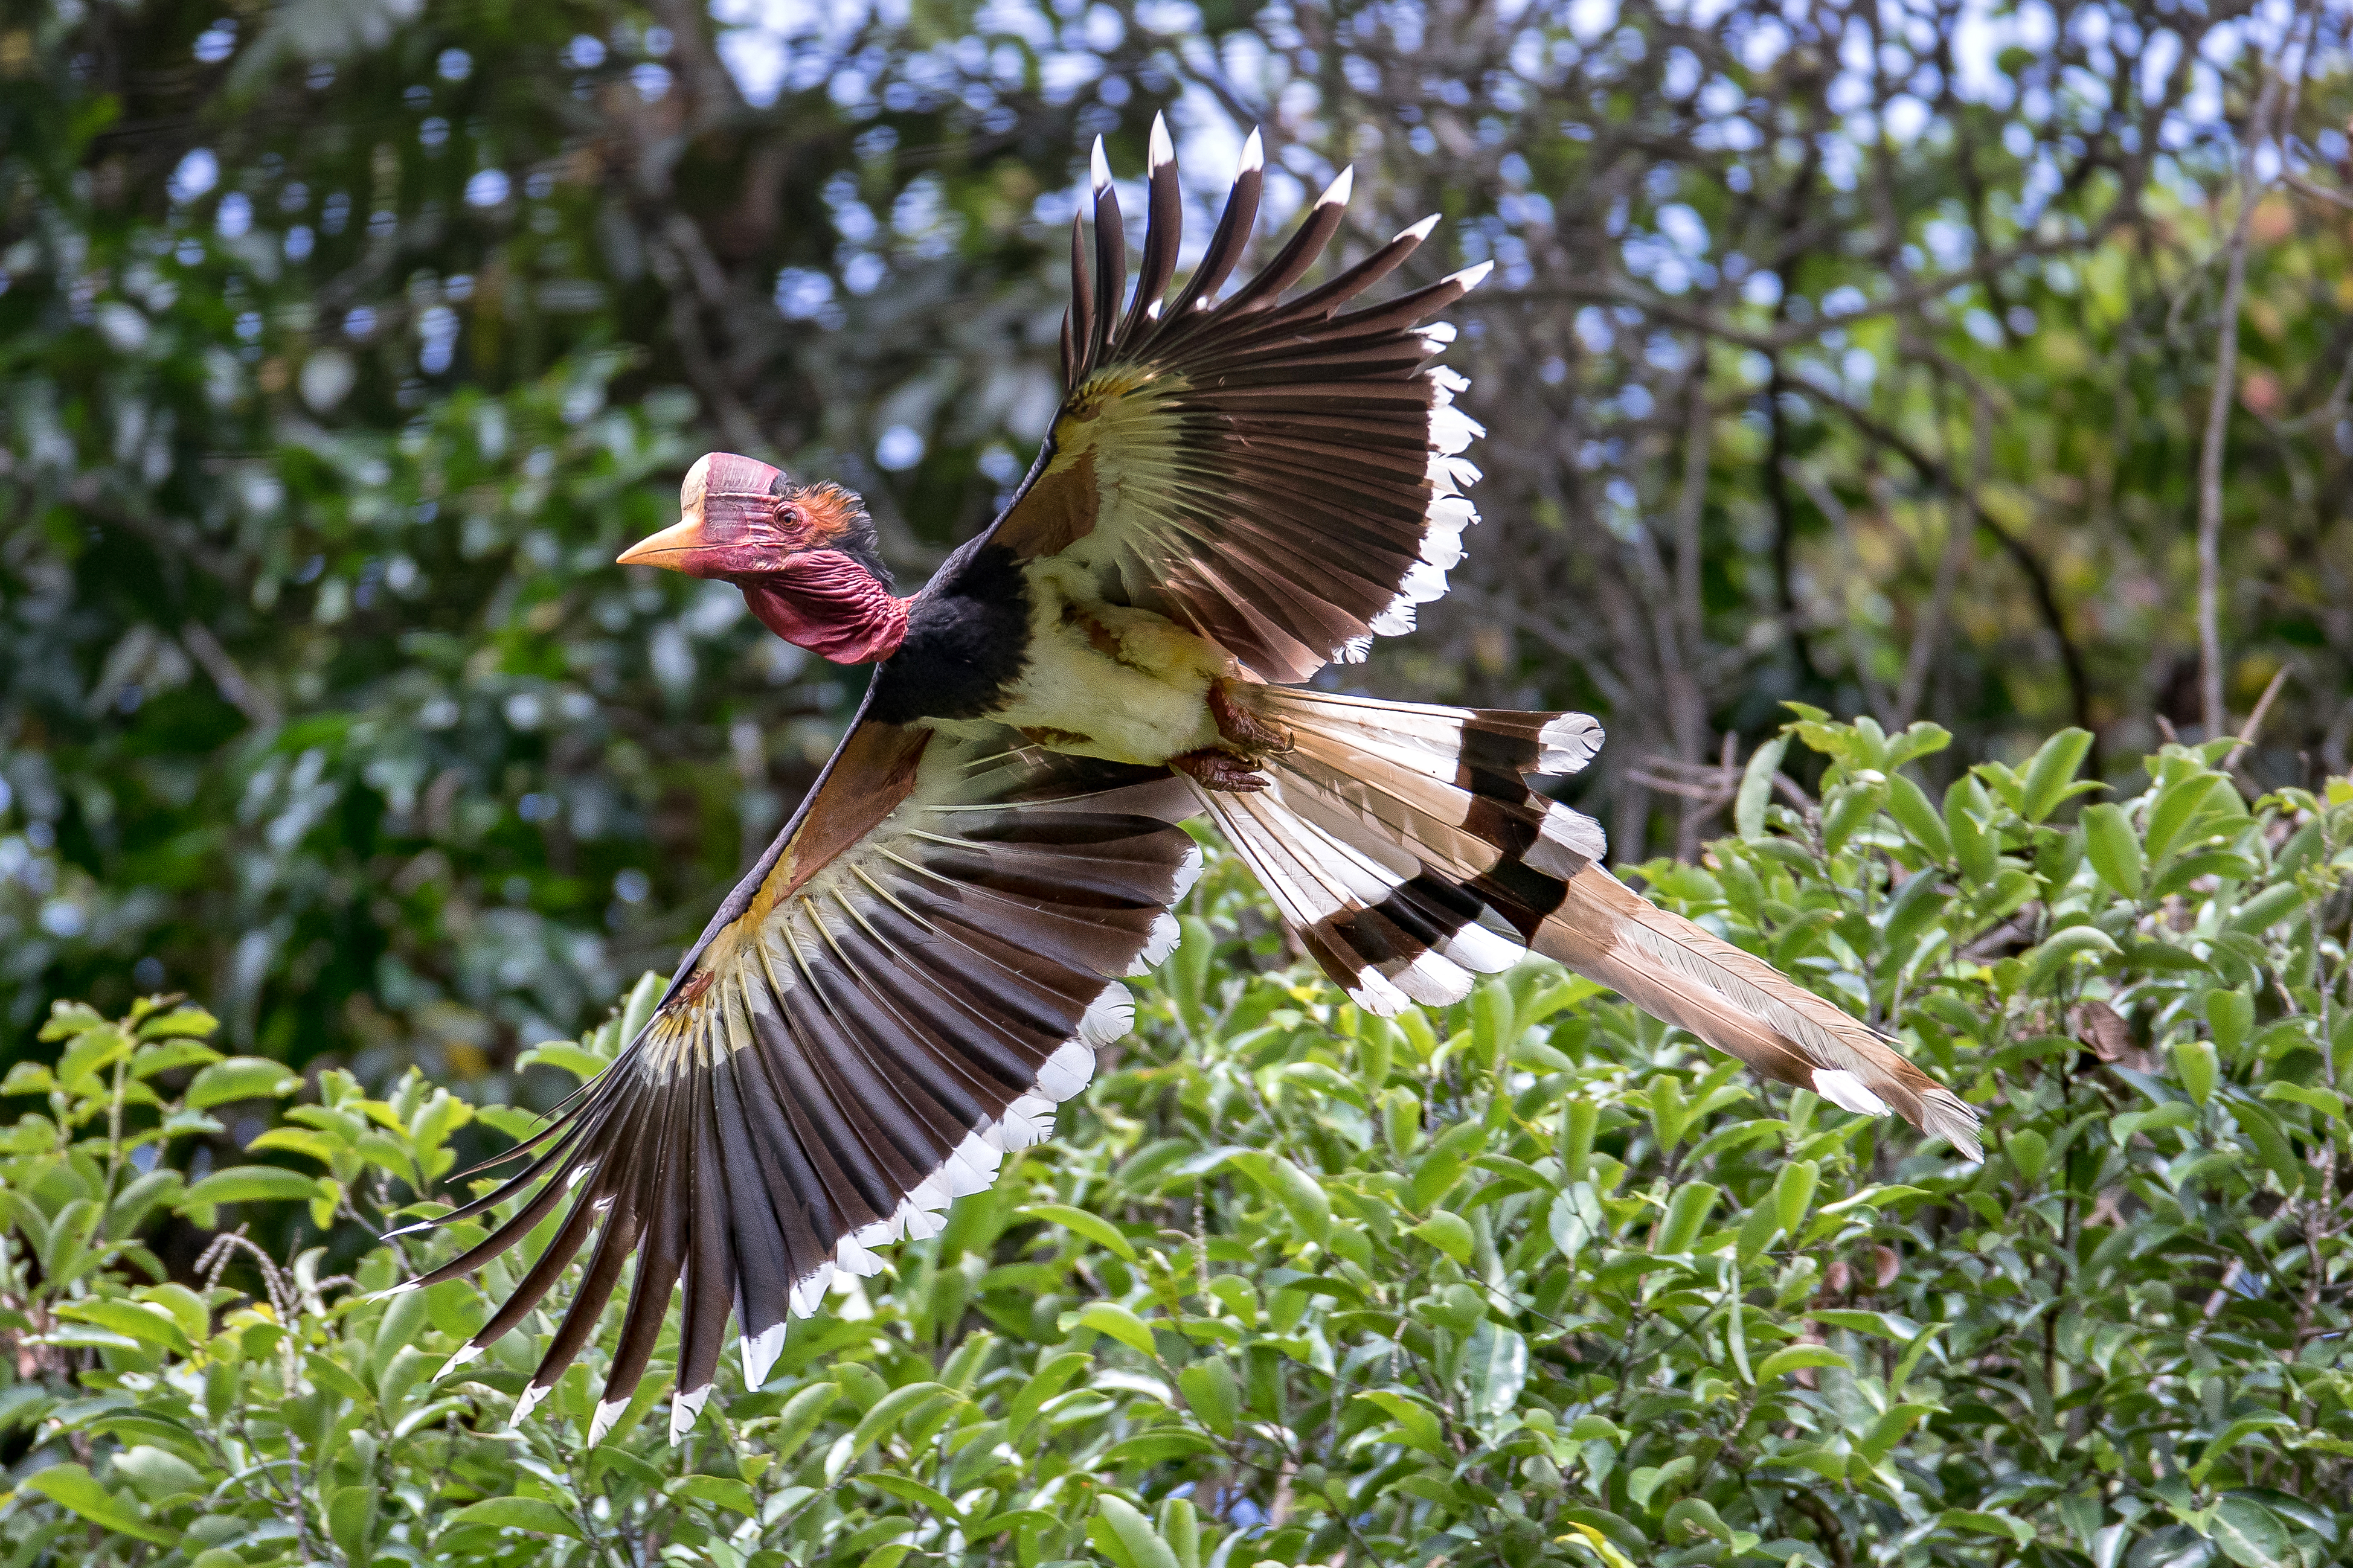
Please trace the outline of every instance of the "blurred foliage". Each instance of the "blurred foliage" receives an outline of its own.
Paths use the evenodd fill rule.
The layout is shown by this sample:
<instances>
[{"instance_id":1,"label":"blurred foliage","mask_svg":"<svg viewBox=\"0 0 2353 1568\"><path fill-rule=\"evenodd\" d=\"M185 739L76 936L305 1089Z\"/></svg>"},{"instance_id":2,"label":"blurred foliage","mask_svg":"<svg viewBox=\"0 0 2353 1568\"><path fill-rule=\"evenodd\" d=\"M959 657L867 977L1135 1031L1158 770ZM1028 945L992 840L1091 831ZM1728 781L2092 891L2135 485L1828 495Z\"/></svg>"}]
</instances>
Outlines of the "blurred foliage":
<instances>
[{"instance_id":1,"label":"blurred foliage","mask_svg":"<svg viewBox=\"0 0 2353 1568\"><path fill-rule=\"evenodd\" d=\"M844 1276L758 1391L726 1383L679 1447L654 1418L674 1337L608 1439L584 1438L619 1315L520 1430L503 1424L554 1325L545 1311L448 1380L434 1373L516 1276L515 1263L386 1301L373 1295L482 1232L375 1240L394 1216L438 1212L461 1130L524 1133L528 1113L465 1104L411 1073L378 1100L340 1069L302 1087L276 1062L216 1056L209 1016L155 1001L119 1020L63 1005L3 1089L35 1100L6 1135L0 1414L14 1459L0 1537L11 1563L256 1568L272 1563L1115 1564L1119 1568L1250 1568L1253 1564L1982 1564L2293 1568L2353 1561L2353 1247L2347 948L2353 785L2245 799L2211 746L2152 755L2143 793L2064 816L2090 736L2063 731L2017 769L1985 763L1934 795L1915 773L1947 737L1810 716L1768 748L1705 864L1646 867L1652 892L1883 1026L1989 1113L1988 1163L1773 1086L1540 962L1494 979L1456 1008L1374 1021L1282 953L1240 862L1220 858L1182 908L1186 936L1057 1136L864 1281ZM593 1074L652 1006L652 976L581 1042L540 1048L549 1070ZM148 1244L165 1218L221 1232L192 1267L165 1270ZM1825 765L1820 799L1773 782L1786 745ZM211 1163L237 1110L256 1130Z\"/></svg>"},{"instance_id":2,"label":"blurred foliage","mask_svg":"<svg viewBox=\"0 0 2353 1568\"><path fill-rule=\"evenodd\" d=\"M2263 11L2096 0L1956 8L1938 0L1343 7L1143 0L847 4L228 0L214 6L25 0L0 18L0 998L11 1054L59 997L114 1012L177 986L216 1007L231 1047L305 1066L322 1055L379 1089L412 1062L475 1099L546 1104L561 1075L512 1076L521 1047L584 1026L635 973L668 964L828 752L862 676L815 668L758 634L730 591L612 568L616 548L670 516L674 477L706 447L751 450L864 490L906 585L987 520L1051 416L1063 239L1092 134L1134 178L1155 110L1176 119L1200 241L1242 126L1268 132L1271 229L1351 157L1359 166L1351 253L1432 210L1449 219L1403 283L1491 258L1499 272L1461 311L1486 515L1453 594L1363 676L1379 692L1600 712L1614 740L1584 791L1628 861L1717 832L1738 774L1718 765L1771 733L1783 699L1954 731L1952 764L2020 756L2064 722L2096 731L2093 767L2123 784L2166 719L2193 741L2191 483L2211 384L2226 238L2248 222L2240 379L2227 425L2222 625L2235 710L2288 676L2243 768L2271 784L2348 767L2353 329L2343 6Z\"/></svg>"}]
</instances>

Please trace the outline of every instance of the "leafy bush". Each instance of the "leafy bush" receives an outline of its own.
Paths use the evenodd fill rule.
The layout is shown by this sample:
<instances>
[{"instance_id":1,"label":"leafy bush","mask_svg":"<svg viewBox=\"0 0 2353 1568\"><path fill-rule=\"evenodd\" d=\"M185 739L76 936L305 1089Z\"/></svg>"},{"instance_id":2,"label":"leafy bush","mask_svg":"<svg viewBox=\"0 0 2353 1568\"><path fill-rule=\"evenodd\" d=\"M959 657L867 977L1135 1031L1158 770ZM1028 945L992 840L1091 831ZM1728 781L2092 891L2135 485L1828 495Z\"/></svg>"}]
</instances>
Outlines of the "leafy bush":
<instances>
[{"instance_id":1,"label":"leafy bush","mask_svg":"<svg viewBox=\"0 0 2353 1568\"><path fill-rule=\"evenodd\" d=\"M1528 963L1445 1012L1369 1020L1287 960L1238 863L1219 861L1186 905L1186 938L1061 1133L867 1281L843 1280L757 1391L723 1387L678 1447L645 1415L667 1389L652 1375L607 1442L585 1445L603 1352L593 1350L520 1431L504 1425L550 1324L544 1315L448 1380L433 1374L511 1281L509 1268L384 1301L372 1295L480 1232L368 1239L448 1176L461 1127L522 1131L522 1112L468 1106L412 1074L380 1100L336 1070L303 1089L275 1063L216 1058L194 1008L151 1004L119 1022L61 1007L43 1034L59 1051L4 1086L46 1101L6 1133L5 1423L17 1450L0 1538L12 1563L1037 1563L1074 1559L1142 1568L1309 1563L1851 1563L2313 1564L2347 1561L2353 1422L2347 1363L2346 897L2353 786L2244 801L2213 746L2150 757L2147 789L2059 825L2088 737L2063 733L2021 769L1978 766L1934 800L1903 768L1944 743L1933 726L1894 736L1809 713L1752 763L1732 837L1696 864L1642 868L1656 895L1901 1034L1915 1055L1989 1111L1986 1164L1740 1071L1548 964ZM146 1243L167 1215L206 1227L275 1218L308 1238L283 1268L234 1230L172 1280ZM230 1112L291 1101L239 1166L195 1173ZM651 977L605 1027L542 1058L590 1074L651 1005ZM1775 777L1790 742L1828 756L1818 802Z\"/></svg>"}]
</instances>

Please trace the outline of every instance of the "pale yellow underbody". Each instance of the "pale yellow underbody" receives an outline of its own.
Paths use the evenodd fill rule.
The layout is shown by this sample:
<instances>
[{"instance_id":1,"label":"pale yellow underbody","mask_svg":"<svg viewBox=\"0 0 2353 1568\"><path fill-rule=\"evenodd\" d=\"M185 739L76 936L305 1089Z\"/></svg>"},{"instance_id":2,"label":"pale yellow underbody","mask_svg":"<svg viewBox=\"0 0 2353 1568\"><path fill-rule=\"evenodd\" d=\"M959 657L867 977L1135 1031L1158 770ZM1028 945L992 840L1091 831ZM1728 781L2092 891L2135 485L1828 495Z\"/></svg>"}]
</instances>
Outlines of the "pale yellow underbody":
<instances>
[{"instance_id":1,"label":"pale yellow underbody","mask_svg":"<svg viewBox=\"0 0 2353 1568\"><path fill-rule=\"evenodd\" d=\"M1006 704L987 716L987 721L1022 730L1034 742L1055 751L1119 762L1156 765L1177 754L1219 744L1219 735L1207 702L1210 680L1240 674L1233 659L1218 647L1152 612L1107 604L1099 596L1092 574L1068 563L1047 558L1025 568L1031 601L1029 662ZM944 721L939 727L953 733L968 727Z\"/></svg>"}]
</instances>

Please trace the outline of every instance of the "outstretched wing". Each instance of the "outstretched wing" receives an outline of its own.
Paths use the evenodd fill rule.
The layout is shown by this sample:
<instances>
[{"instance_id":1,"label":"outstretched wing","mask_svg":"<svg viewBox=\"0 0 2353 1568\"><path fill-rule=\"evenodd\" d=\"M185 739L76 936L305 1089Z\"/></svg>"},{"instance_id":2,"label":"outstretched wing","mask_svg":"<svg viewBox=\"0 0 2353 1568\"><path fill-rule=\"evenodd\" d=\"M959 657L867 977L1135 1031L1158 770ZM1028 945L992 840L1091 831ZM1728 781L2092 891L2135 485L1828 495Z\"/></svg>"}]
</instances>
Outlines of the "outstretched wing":
<instances>
[{"instance_id":1,"label":"outstretched wing","mask_svg":"<svg viewBox=\"0 0 2353 1568\"><path fill-rule=\"evenodd\" d=\"M438 1224L526 1200L475 1247L403 1289L464 1275L514 1245L571 1199L553 1238L506 1302L449 1363L461 1364L520 1323L593 1239L586 1273L515 1414L527 1415L587 1342L631 1253L638 1259L620 1339L591 1436L599 1439L638 1385L681 1275L685 1296L671 1431L691 1426L710 1391L732 1310L742 1336L747 1384L759 1386L781 1347L786 1317L812 1313L837 1268L873 1273L875 1246L936 1233L950 1198L989 1185L1004 1153L1048 1136L1055 1105L1090 1080L1095 1050L1127 1033L1134 1005L1119 976L1141 973L1173 946L1177 924L1166 911L1198 871L1199 851L1176 823L1198 809L1186 785L1166 773L1039 752L1009 730L970 741L916 727L860 722L784 832L719 910L638 1037L535 1140L529 1167Z\"/></svg>"},{"instance_id":2,"label":"outstretched wing","mask_svg":"<svg viewBox=\"0 0 2353 1568\"><path fill-rule=\"evenodd\" d=\"M1081 225L1072 224L1072 299L1062 333L1066 396L1038 467L987 537L1023 559L1055 556L1092 570L1107 601L1151 609L1221 645L1266 681L1300 682L1331 659L1359 659L1372 637L1412 630L1415 605L1440 596L1474 511L1461 491L1478 474L1460 455L1479 428L1451 403L1463 379L1428 362L1453 335L1450 326L1423 323L1484 278L1484 264L1381 304L1342 314L1341 309L1406 260L1436 221L1419 223L1317 289L1284 300L1341 230L1352 178L1344 171L1274 259L1221 302L1215 299L1248 245L1263 180L1255 133L1208 250L1188 281L1170 297L1182 225L1176 169L1165 125L1155 120L1151 142L1148 225L1134 296L1124 303L1127 241L1100 141L1094 151L1092 267Z\"/></svg>"}]
</instances>

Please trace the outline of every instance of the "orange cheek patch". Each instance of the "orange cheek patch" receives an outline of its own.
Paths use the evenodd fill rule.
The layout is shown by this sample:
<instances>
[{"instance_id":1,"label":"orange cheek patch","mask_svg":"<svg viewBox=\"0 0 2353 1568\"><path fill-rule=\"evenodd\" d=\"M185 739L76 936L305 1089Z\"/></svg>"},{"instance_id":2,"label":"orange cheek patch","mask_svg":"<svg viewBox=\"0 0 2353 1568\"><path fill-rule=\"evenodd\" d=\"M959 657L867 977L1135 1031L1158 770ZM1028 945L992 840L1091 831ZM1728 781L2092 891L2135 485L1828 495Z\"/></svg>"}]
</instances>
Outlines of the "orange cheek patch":
<instances>
[{"instance_id":1,"label":"orange cheek patch","mask_svg":"<svg viewBox=\"0 0 2353 1568\"><path fill-rule=\"evenodd\" d=\"M806 548L818 548L839 538L865 517L863 508L856 496L828 482L809 487L797 497L794 503L802 515L803 522L800 531Z\"/></svg>"}]
</instances>

